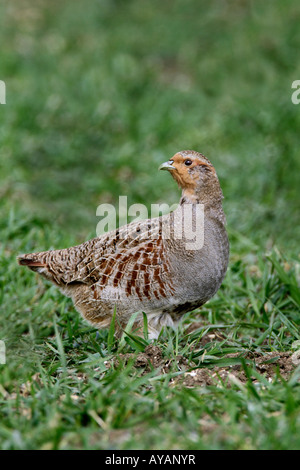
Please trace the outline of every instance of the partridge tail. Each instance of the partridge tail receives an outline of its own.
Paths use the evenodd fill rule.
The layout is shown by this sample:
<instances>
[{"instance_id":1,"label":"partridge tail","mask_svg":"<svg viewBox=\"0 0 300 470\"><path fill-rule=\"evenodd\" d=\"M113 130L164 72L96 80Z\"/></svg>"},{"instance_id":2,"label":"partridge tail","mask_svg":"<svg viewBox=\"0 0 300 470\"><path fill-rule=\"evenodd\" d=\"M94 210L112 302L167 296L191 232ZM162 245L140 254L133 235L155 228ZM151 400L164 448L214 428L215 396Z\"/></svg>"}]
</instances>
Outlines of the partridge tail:
<instances>
[{"instance_id":1,"label":"partridge tail","mask_svg":"<svg viewBox=\"0 0 300 470\"><path fill-rule=\"evenodd\" d=\"M49 280L59 285L59 282L55 272L50 268L47 258L47 252L40 252L42 253L37 253L23 254L17 257L19 265L26 266L33 271L38 273Z\"/></svg>"},{"instance_id":2,"label":"partridge tail","mask_svg":"<svg viewBox=\"0 0 300 470\"><path fill-rule=\"evenodd\" d=\"M30 269L40 274L57 285L60 286L64 285L66 282L65 276L67 275L67 270L72 267L71 261L66 255L67 250L52 250L54 251L49 251L34 253L24 254L17 256L18 263L23 266L26 266Z\"/></svg>"},{"instance_id":3,"label":"partridge tail","mask_svg":"<svg viewBox=\"0 0 300 470\"><path fill-rule=\"evenodd\" d=\"M85 243L84 244L60 250L51 250L40 252L19 255L17 258L20 265L25 266L34 271L40 274L57 285L62 288L75 282L80 282L77 270L77 265L86 255L89 248L89 244Z\"/></svg>"},{"instance_id":4,"label":"partridge tail","mask_svg":"<svg viewBox=\"0 0 300 470\"><path fill-rule=\"evenodd\" d=\"M23 254L18 256L17 259L19 264L22 265L26 266L33 270L39 270L36 268L44 267L48 266L44 255L48 252L40 252L42 253L37 253Z\"/></svg>"}]
</instances>

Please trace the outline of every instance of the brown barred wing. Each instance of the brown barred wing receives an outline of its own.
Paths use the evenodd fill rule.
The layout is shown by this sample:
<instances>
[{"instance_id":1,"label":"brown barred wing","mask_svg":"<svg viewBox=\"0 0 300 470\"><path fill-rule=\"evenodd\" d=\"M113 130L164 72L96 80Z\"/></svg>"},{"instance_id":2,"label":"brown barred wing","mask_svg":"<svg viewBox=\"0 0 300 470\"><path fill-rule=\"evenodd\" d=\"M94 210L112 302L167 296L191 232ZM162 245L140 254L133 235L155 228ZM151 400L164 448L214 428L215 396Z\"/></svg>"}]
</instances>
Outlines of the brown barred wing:
<instances>
[{"instance_id":1,"label":"brown barred wing","mask_svg":"<svg viewBox=\"0 0 300 470\"><path fill-rule=\"evenodd\" d=\"M78 274L83 274L76 280L93 286L94 295L101 298L101 291L109 289L109 293L114 291L119 293L119 298L132 297L137 298L142 301L147 300L156 300L170 296L174 291L171 281L169 266L165 255L164 246L164 241L160 235L158 238L141 242L132 247L108 254L91 253L88 258L82 261L82 270L79 268Z\"/></svg>"}]
</instances>

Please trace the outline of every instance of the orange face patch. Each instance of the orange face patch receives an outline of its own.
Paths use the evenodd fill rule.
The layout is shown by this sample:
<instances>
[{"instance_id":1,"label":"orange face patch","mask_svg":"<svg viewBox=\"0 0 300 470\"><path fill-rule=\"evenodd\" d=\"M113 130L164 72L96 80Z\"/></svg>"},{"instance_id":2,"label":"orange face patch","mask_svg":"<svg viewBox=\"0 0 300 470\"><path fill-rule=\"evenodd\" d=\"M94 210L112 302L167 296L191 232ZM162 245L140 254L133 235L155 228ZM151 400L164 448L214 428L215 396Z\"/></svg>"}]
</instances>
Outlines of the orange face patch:
<instances>
[{"instance_id":1,"label":"orange face patch","mask_svg":"<svg viewBox=\"0 0 300 470\"><path fill-rule=\"evenodd\" d=\"M181 188L193 191L196 187L200 178L201 178L201 174L197 172L191 174L190 170L198 166L205 167L209 170L215 173L214 167L203 159L196 156L185 152L183 154L179 152L174 155L170 160L174 162L173 166L176 170L170 172ZM192 164L186 165L187 160Z\"/></svg>"}]
</instances>

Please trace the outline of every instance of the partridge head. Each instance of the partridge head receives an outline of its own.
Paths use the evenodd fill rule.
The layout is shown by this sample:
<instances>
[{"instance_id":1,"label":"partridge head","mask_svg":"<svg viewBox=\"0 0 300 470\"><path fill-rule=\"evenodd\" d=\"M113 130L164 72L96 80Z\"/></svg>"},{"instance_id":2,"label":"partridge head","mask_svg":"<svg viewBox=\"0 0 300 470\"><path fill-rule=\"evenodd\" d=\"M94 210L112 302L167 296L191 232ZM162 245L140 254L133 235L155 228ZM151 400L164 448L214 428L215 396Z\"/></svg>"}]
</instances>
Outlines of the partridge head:
<instances>
[{"instance_id":1,"label":"partridge head","mask_svg":"<svg viewBox=\"0 0 300 470\"><path fill-rule=\"evenodd\" d=\"M194 204L200 203L213 204L217 205L221 201L223 197L216 172L210 161L203 155L194 151L182 151L175 154L169 161L162 164L159 168L161 170L168 170L178 184L183 189L181 203L183 202Z\"/></svg>"},{"instance_id":2,"label":"partridge head","mask_svg":"<svg viewBox=\"0 0 300 470\"><path fill-rule=\"evenodd\" d=\"M24 265L37 272L58 286L64 294L72 298L75 308L91 323L100 328L107 327L110 323L115 310L117 335L121 333L132 315L137 312L135 327L137 332L141 335L143 324L143 311L147 317L150 338L157 337L163 325L174 327L183 314L199 307L209 300L218 291L226 272L228 263L229 247L222 204L223 197L216 171L210 161L200 153L190 150L185 150L177 153L168 161L161 165L159 169L168 171L182 189L182 195L177 209L169 214L155 218L134 222L81 244L70 248L19 255L19 264ZM200 227L200 239L193 228ZM191 243L191 236L197 238L199 243Z\"/></svg>"}]
</instances>

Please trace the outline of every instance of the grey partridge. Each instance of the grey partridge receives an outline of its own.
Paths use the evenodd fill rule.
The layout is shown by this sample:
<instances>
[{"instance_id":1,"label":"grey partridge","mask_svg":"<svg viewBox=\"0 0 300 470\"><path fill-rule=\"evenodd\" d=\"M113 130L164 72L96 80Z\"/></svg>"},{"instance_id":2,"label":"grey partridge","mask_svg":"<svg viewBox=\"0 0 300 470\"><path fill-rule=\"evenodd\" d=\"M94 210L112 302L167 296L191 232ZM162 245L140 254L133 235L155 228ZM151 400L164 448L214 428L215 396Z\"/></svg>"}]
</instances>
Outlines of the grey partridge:
<instances>
[{"instance_id":1,"label":"grey partridge","mask_svg":"<svg viewBox=\"0 0 300 470\"><path fill-rule=\"evenodd\" d=\"M209 160L198 152L187 150L176 153L168 162L161 164L160 169L169 171L183 191L178 207L174 211L160 217L134 222L74 247L22 255L18 257L19 264L39 273L59 287L64 294L72 298L75 307L87 321L101 329L109 326L115 310L117 335L123 330L134 312L138 312L134 326L139 335L143 328L143 311L147 316L149 338L156 338L164 325L174 327L183 314L199 307L209 300L218 290L223 280L228 266L229 246L222 203L223 196L215 169Z\"/></svg>"}]
</instances>

